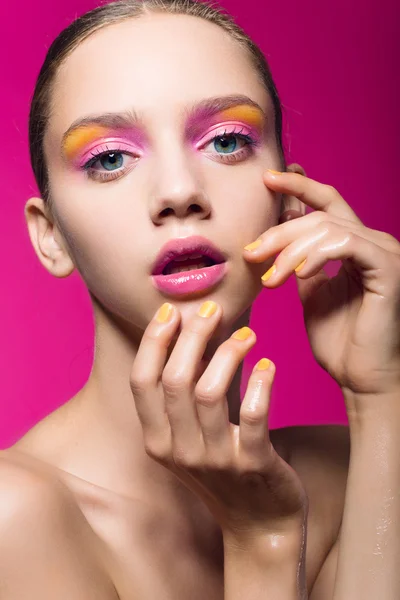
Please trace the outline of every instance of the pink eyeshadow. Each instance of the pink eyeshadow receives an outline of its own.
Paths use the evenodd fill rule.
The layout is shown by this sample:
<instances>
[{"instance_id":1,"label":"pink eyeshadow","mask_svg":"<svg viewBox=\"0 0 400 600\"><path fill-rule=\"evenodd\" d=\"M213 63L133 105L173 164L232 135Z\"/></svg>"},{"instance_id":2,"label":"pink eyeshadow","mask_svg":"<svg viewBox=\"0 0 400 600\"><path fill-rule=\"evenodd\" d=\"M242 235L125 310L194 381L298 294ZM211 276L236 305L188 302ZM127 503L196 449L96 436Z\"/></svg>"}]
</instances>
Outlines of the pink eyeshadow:
<instances>
[{"instance_id":1,"label":"pink eyeshadow","mask_svg":"<svg viewBox=\"0 0 400 600\"><path fill-rule=\"evenodd\" d=\"M81 158L85 154L98 145L104 143L111 143L120 145L124 144L130 147L129 144L132 144L142 151L146 141L144 134L137 129L129 128L113 130L100 126L95 125L93 126L86 126L78 129L72 132L64 144L63 151L68 160L75 162Z\"/></svg>"},{"instance_id":2,"label":"pink eyeshadow","mask_svg":"<svg viewBox=\"0 0 400 600\"><path fill-rule=\"evenodd\" d=\"M255 137L261 138L265 125L265 119L260 111L252 107L244 106L237 106L221 112L211 117L206 114L201 112L197 115L191 118L188 123L187 134L192 140L200 134L206 127L222 125L223 126L232 121L240 122L249 127Z\"/></svg>"}]
</instances>

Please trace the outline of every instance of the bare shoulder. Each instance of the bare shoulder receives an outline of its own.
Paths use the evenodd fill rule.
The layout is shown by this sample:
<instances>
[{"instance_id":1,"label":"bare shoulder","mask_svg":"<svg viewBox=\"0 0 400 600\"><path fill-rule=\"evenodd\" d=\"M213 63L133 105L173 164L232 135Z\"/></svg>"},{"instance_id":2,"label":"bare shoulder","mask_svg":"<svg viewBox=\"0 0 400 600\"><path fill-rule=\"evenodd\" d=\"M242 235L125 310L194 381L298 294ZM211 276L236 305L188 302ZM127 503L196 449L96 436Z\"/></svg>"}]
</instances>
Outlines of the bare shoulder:
<instances>
[{"instance_id":1,"label":"bare shoulder","mask_svg":"<svg viewBox=\"0 0 400 600\"><path fill-rule=\"evenodd\" d=\"M19 519L24 516L25 511L29 511L32 516L37 511L46 512L53 502L57 505L56 495L54 487L49 480L30 469L19 462L13 461L8 451L0 451L0 524L8 523L10 525L15 519Z\"/></svg>"},{"instance_id":2,"label":"bare shoulder","mask_svg":"<svg viewBox=\"0 0 400 600\"><path fill-rule=\"evenodd\" d=\"M309 497L311 518L318 521L317 525L328 524L330 529L327 533L333 542L338 535L343 513L350 457L350 438L349 427L345 425L316 425L314 426L294 426L283 428L277 431L276 435L286 454L286 460L295 470L301 479Z\"/></svg>"},{"instance_id":3,"label":"bare shoulder","mask_svg":"<svg viewBox=\"0 0 400 600\"><path fill-rule=\"evenodd\" d=\"M90 534L89 527L67 493L63 494L61 486L42 473L31 469L18 460L14 461L9 451L0 451L0 597L5 600L40 600L45 600L56 597L61 600L73 598L77 600L85 599L114 600L117 596L113 585L100 566L93 551L93 539Z\"/></svg>"}]
</instances>

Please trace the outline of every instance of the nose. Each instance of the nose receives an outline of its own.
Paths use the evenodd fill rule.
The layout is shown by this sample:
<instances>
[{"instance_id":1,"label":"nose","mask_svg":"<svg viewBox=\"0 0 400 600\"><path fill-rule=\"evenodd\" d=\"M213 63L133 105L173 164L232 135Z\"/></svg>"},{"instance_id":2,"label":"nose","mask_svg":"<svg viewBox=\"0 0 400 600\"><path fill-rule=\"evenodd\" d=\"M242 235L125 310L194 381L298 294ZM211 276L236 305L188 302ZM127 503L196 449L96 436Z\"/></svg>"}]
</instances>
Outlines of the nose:
<instances>
[{"instance_id":1,"label":"nose","mask_svg":"<svg viewBox=\"0 0 400 600\"><path fill-rule=\"evenodd\" d=\"M199 180L199 173L189 158L181 151L171 152L171 144L169 150L164 159L159 161L154 171L155 182L153 188L152 201L150 209L152 221L157 225L163 224L166 220L172 218L183 219L196 218L200 220L208 218L211 212L211 206L203 187Z\"/></svg>"}]
</instances>

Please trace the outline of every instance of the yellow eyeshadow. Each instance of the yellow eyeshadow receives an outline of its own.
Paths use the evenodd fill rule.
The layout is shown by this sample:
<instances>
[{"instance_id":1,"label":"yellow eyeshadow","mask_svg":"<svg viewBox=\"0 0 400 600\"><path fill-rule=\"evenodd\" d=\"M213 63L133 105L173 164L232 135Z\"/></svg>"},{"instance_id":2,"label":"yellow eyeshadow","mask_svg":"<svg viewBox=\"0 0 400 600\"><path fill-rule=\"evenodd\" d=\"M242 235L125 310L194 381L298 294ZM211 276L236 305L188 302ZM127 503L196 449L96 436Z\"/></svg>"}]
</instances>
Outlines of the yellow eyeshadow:
<instances>
[{"instance_id":1,"label":"yellow eyeshadow","mask_svg":"<svg viewBox=\"0 0 400 600\"><path fill-rule=\"evenodd\" d=\"M261 128L263 123L263 114L255 107L245 105L241 105L224 110L222 113L223 118L235 120L235 119L247 121L251 125L256 127Z\"/></svg>"},{"instance_id":2,"label":"yellow eyeshadow","mask_svg":"<svg viewBox=\"0 0 400 600\"><path fill-rule=\"evenodd\" d=\"M108 130L107 128L100 126L86 126L71 132L66 139L63 148L64 152L68 159L72 159L79 151L82 147L89 143L93 140L104 135Z\"/></svg>"}]
</instances>

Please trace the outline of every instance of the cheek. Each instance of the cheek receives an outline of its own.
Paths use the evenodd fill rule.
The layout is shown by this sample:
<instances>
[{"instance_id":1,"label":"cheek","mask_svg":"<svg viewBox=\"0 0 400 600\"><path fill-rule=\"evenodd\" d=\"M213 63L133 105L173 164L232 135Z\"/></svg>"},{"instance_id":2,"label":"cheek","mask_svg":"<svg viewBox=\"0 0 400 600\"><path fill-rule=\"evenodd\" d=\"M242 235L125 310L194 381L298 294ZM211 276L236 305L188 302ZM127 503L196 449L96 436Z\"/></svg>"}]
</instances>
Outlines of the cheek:
<instances>
[{"instance_id":1,"label":"cheek","mask_svg":"<svg viewBox=\"0 0 400 600\"><path fill-rule=\"evenodd\" d=\"M129 214L124 218L115 210L110 210L110 203L102 203L101 198L96 197L96 202L86 194L65 197L61 195L57 195L57 213L61 229L72 259L76 267L87 283L92 282L97 286L101 286L103 282L127 272L134 274L135 270L139 270L140 265L135 257L135 251L142 242L143 231L137 229L135 223L139 222L139 218Z\"/></svg>"},{"instance_id":2,"label":"cheek","mask_svg":"<svg viewBox=\"0 0 400 600\"><path fill-rule=\"evenodd\" d=\"M280 195L273 192L266 187L258 174L257 178L248 178L243 185L229 186L229 192L225 195L224 206L224 210L231 223L235 223L238 230L244 228L247 232L251 231L257 233L277 224L280 212Z\"/></svg>"},{"instance_id":3,"label":"cheek","mask_svg":"<svg viewBox=\"0 0 400 600\"><path fill-rule=\"evenodd\" d=\"M138 233L132 224L127 234L127 225L116 227L116 225L99 218L94 218L90 221L81 219L80 214L78 219L72 217L64 222L65 236L71 249L70 256L86 287L97 300L113 314L118 315L129 322L138 323L141 318L147 289L142 286L138 286L136 282L143 280L144 261L138 259L137 244L141 246L145 240L136 238Z\"/></svg>"}]
</instances>

